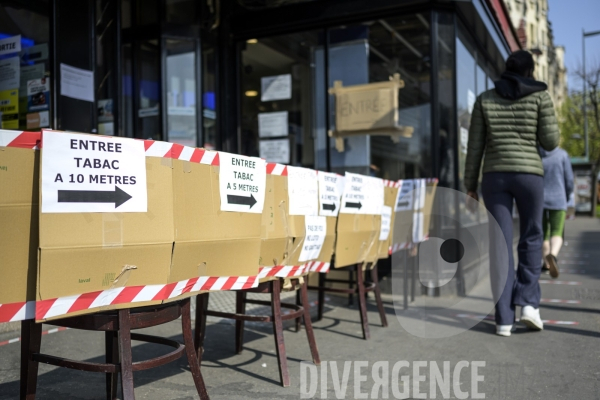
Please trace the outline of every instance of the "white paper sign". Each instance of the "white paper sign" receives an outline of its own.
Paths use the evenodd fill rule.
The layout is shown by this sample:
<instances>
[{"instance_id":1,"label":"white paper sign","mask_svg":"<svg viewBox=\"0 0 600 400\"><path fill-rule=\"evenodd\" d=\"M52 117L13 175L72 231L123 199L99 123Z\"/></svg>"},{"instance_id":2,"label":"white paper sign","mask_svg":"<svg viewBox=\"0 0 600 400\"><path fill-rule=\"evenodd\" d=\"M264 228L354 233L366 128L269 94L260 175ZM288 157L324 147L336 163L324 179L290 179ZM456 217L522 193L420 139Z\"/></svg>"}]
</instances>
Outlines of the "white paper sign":
<instances>
[{"instance_id":1,"label":"white paper sign","mask_svg":"<svg viewBox=\"0 0 600 400\"><path fill-rule=\"evenodd\" d=\"M268 162L276 163L289 164L290 160L290 150L289 139L285 139L275 140L264 140L260 141L259 147L259 151L260 157L264 159Z\"/></svg>"},{"instance_id":2,"label":"white paper sign","mask_svg":"<svg viewBox=\"0 0 600 400\"><path fill-rule=\"evenodd\" d=\"M279 111L281 112L258 113L259 136L260 138L273 137L280 137L288 135L288 111Z\"/></svg>"},{"instance_id":3,"label":"white paper sign","mask_svg":"<svg viewBox=\"0 0 600 400\"><path fill-rule=\"evenodd\" d=\"M379 240L384 241L388 239L390 231L392 211L392 207L384 205L382 208L381 221L381 226Z\"/></svg>"},{"instance_id":4,"label":"white paper sign","mask_svg":"<svg viewBox=\"0 0 600 400\"><path fill-rule=\"evenodd\" d=\"M400 181L400 187L395 209L396 212L401 211L412 210L414 192L413 191L414 185L414 181L409 179L405 179Z\"/></svg>"},{"instance_id":5,"label":"white paper sign","mask_svg":"<svg viewBox=\"0 0 600 400\"><path fill-rule=\"evenodd\" d=\"M292 80L290 74L286 74L282 75L265 77L261 77L261 101L286 100L292 98Z\"/></svg>"},{"instance_id":6,"label":"white paper sign","mask_svg":"<svg viewBox=\"0 0 600 400\"><path fill-rule=\"evenodd\" d=\"M42 136L43 147L42 152L42 213L98 212L147 212L146 158L143 141L114 137L107 137L51 131L43 131Z\"/></svg>"},{"instance_id":7,"label":"white paper sign","mask_svg":"<svg viewBox=\"0 0 600 400\"><path fill-rule=\"evenodd\" d=\"M302 262L310 261L319 257L325 238L327 229L326 218L321 216L305 216L305 226L306 234L301 252L299 256L299 261Z\"/></svg>"},{"instance_id":8,"label":"white paper sign","mask_svg":"<svg viewBox=\"0 0 600 400\"><path fill-rule=\"evenodd\" d=\"M287 166L288 176L289 215L297 215L314 216L318 215L318 184L317 171L299 167Z\"/></svg>"},{"instance_id":9,"label":"white paper sign","mask_svg":"<svg viewBox=\"0 0 600 400\"><path fill-rule=\"evenodd\" d=\"M420 243L424 241L424 212L415 212L413 215L413 226L412 239L413 243Z\"/></svg>"},{"instance_id":10,"label":"white paper sign","mask_svg":"<svg viewBox=\"0 0 600 400\"><path fill-rule=\"evenodd\" d=\"M381 215L384 202L384 188L382 179L363 175L346 172L344 190L342 198L342 204L340 212L348 214L364 214Z\"/></svg>"},{"instance_id":11,"label":"white paper sign","mask_svg":"<svg viewBox=\"0 0 600 400\"><path fill-rule=\"evenodd\" d=\"M220 162L220 175L219 179L221 208L222 211L229 211L251 213L262 213L264 204L266 181L266 164L263 159L227 153L219 152Z\"/></svg>"},{"instance_id":12,"label":"white paper sign","mask_svg":"<svg viewBox=\"0 0 600 400\"><path fill-rule=\"evenodd\" d=\"M426 187L426 183L425 179L418 179L414 180L415 185L414 190L414 211L420 210L424 207L425 203Z\"/></svg>"},{"instance_id":13,"label":"white paper sign","mask_svg":"<svg viewBox=\"0 0 600 400\"><path fill-rule=\"evenodd\" d=\"M20 78L19 57L11 57L9 58L0 60L0 91L12 90L20 87Z\"/></svg>"},{"instance_id":14,"label":"white paper sign","mask_svg":"<svg viewBox=\"0 0 600 400\"><path fill-rule=\"evenodd\" d=\"M318 171L319 189L319 215L326 216L337 216L340 208L340 202L344 187L344 177L338 174Z\"/></svg>"},{"instance_id":15,"label":"white paper sign","mask_svg":"<svg viewBox=\"0 0 600 400\"><path fill-rule=\"evenodd\" d=\"M60 66L61 81L60 83L61 95L64 96L76 99L92 102L94 101L94 75L93 71L86 70L74 67L61 63Z\"/></svg>"},{"instance_id":16,"label":"white paper sign","mask_svg":"<svg viewBox=\"0 0 600 400\"><path fill-rule=\"evenodd\" d=\"M8 54L16 53L21 51L21 35L16 35L8 38L0 39L0 56Z\"/></svg>"}]
</instances>

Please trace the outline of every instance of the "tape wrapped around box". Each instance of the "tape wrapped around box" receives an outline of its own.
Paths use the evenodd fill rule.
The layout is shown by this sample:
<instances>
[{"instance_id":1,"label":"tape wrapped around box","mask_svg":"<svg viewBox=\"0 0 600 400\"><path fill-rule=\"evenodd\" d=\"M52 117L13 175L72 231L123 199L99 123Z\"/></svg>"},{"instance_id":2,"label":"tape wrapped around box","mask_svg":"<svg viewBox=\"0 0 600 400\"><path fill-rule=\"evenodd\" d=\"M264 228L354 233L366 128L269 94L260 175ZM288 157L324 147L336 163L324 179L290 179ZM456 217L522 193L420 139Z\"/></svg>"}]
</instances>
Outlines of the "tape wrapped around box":
<instances>
[{"instance_id":1,"label":"tape wrapped around box","mask_svg":"<svg viewBox=\"0 0 600 400\"><path fill-rule=\"evenodd\" d=\"M0 230L0 273L2 277L0 281L0 323L34 318L35 311L39 207L39 144L41 137L40 132L29 132L0 130L0 226L4 228Z\"/></svg>"},{"instance_id":2,"label":"tape wrapped around box","mask_svg":"<svg viewBox=\"0 0 600 400\"><path fill-rule=\"evenodd\" d=\"M173 160L174 211L175 239L169 282L177 282L195 277L234 278L250 283L251 278L258 275L261 244L261 213L221 211L220 178L220 153L199 149L199 162L193 162L177 159ZM197 294L190 292L176 298Z\"/></svg>"}]
</instances>

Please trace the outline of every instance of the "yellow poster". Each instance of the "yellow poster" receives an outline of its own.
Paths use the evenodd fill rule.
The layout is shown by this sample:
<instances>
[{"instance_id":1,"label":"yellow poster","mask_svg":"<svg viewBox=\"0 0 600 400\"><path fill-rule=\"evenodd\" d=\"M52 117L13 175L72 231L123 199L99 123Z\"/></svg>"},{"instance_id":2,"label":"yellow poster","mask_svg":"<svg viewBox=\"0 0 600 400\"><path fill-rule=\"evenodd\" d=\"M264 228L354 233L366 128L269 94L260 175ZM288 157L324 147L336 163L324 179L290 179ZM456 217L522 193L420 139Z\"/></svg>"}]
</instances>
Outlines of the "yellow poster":
<instances>
[{"instance_id":1,"label":"yellow poster","mask_svg":"<svg viewBox=\"0 0 600 400\"><path fill-rule=\"evenodd\" d=\"M19 129L19 106L18 89L11 89L9 90L0 91L0 105L1 127L3 129Z\"/></svg>"}]
</instances>

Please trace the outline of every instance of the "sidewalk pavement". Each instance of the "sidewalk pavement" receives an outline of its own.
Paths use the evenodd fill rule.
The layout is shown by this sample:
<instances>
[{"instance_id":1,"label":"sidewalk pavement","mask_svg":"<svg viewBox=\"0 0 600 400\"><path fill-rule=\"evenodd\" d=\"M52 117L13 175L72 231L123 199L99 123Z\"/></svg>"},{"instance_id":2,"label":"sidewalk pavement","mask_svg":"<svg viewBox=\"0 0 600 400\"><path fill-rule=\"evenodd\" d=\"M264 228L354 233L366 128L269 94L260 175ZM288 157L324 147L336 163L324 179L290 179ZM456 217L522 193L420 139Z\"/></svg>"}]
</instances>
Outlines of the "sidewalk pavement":
<instances>
[{"instance_id":1,"label":"sidewalk pavement","mask_svg":"<svg viewBox=\"0 0 600 400\"><path fill-rule=\"evenodd\" d=\"M487 319L477 323L470 329L451 337L436 339L419 338L407 332L396 318L391 296L385 298L389 327L382 329L372 297L369 306L371 341L362 340L357 306L349 307L346 298L332 296L328 299L324 320L313 323L322 361L336 362L341 377L345 361L368 361L369 367L361 369L366 378L360 387L370 399L371 391L374 383L370 368L376 361L389 361L389 370L399 360L436 362L442 371L444 361L449 361L452 371L459 361L485 361L485 367L479 367L478 374L484 377L477 390L489 399L600 399L600 345L600 231L600 220L579 218L566 224L566 244L560 256L561 277L553 281L546 275L542 276L542 318L548 321L543 332L530 332L521 324L510 338L496 337L494 322ZM232 321L212 319L208 326L202 371L211 399L300 399L300 361L311 361L305 331L295 333L291 321L286 323L285 339L292 385L289 389L280 386L273 339L270 324L246 323L244 352L240 355L233 354L234 326ZM62 369L40 365L37 399L104 399L104 375ZM187 363L182 359L163 367L134 373L137 399L197 399ZM42 351L60 356L91 361L103 361L103 336L99 333L66 330L43 336ZM0 345L0 399L18 399L19 383L19 343ZM460 390L468 392L472 384L470 371L466 367L447 397L437 388L437 396L430 396L430 369L424 367L419 370L426 377L423 382L410 381L411 398L416 398L413 383L428 398L459 398ZM473 310L465 309L464 315L451 321L434 318L429 329L450 325L459 329L468 325ZM181 340L180 325L177 321L145 331ZM139 344L134 347L134 361L159 354L165 350L150 344ZM234 306L231 294L212 294L210 306L222 309ZM472 299L489 297L489 282L483 279L468 296ZM324 393L320 382L315 397L326 394L326 398L337 398L329 364L328 387ZM440 299L428 298L427 304L433 307L456 303L462 299L445 297ZM354 398L355 370L351 370L347 389L338 398ZM401 320L414 317L416 303L407 311L398 310ZM15 336L11 334L0 334L0 343ZM413 375L412 367L402 371L399 375ZM317 298L311 293L311 303ZM390 389L389 398L394 398Z\"/></svg>"}]
</instances>

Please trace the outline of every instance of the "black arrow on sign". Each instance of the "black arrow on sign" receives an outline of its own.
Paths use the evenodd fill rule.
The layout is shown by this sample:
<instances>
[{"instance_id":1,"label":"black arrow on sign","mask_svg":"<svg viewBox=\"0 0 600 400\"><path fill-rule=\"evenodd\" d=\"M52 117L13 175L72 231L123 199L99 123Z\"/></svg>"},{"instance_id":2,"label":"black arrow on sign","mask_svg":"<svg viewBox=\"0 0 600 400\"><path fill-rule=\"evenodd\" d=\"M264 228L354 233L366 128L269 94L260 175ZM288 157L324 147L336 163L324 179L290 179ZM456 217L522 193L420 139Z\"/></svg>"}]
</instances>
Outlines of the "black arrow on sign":
<instances>
[{"instance_id":1,"label":"black arrow on sign","mask_svg":"<svg viewBox=\"0 0 600 400\"><path fill-rule=\"evenodd\" d=\"M346 202L345 205L346 208L356 208L361 209L362 205L361 202L356 202L358 203L352 202Z\"/></svg>"},{"instance_id":2,"label":"black arrow on sign","mask_svg":"<svg viewBox=\"0 0 600 400\"><path fill-rule=\"evenodd\" d=\"M133 197L116 186L113 191L96 191L74 190L58 190L58 202L73 203L114 203L115 209Z\"/></svg>"},{"instance_id":3,"label":"black arrow on sign","mask_svg":"<svg viewBox=\"0 0 600 400\"><path fill-rule=\"evenodd\" d=\"M248 205L251 209L257 202L253 195L252 194L249 196L227 195L227 202L230 204L244 205Z\"/></svg>"},{"instance_id":4,"label":"black arrow on sign","mask_svg":"<svg viewBox=\"0 0 600 400\"><path fill-rule=\"evenodd\" d=\"M335 203L331 204L329 204L323 203L322 206L323 210L330 211L334 212L336 208Z\"/></svg>"}]
</instances>

